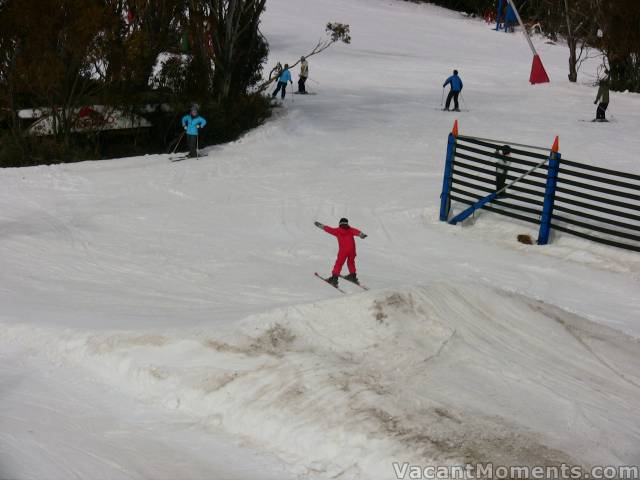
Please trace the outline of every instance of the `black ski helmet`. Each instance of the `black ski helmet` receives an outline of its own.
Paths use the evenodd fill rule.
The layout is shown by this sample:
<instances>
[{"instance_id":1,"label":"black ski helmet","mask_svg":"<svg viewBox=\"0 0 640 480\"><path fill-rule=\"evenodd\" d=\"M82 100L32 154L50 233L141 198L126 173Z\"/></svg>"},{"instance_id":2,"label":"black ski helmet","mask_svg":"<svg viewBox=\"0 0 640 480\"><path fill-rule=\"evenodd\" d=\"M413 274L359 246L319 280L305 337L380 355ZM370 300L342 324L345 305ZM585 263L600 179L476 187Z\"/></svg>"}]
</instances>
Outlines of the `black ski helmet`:
<instances>
[{"instance_id":1,"label":"black ski helmet","mask_svg":"<svg viewBox=\"0 0 640 480\"><path fill-rule=\"evenodd\" d=\"M454 69L453 72L454 75L458 75L458 70L456 69Z\"/></svg>"},{"instance_id":2,"label":"black ski helmet","mask_svg":"<svg viewBox=\"0 0 640 480\"><path fill-rule=\"evenodd\" d=\"M511 147L508 145L503 145L501 149L502 151L502 155L510 155L511 151Z\"/></svg>"},{"instance_id":3,"label":"black ski helmet","mask_svg":"<svg viewBox=\"0 0 640 480\"><path fill-rule=\"evenodd\" d=\"M340 219L339 224L340 227L348 227L349 225L348 219L343 217L343 218Z\"/></svg>"}]
</instances>

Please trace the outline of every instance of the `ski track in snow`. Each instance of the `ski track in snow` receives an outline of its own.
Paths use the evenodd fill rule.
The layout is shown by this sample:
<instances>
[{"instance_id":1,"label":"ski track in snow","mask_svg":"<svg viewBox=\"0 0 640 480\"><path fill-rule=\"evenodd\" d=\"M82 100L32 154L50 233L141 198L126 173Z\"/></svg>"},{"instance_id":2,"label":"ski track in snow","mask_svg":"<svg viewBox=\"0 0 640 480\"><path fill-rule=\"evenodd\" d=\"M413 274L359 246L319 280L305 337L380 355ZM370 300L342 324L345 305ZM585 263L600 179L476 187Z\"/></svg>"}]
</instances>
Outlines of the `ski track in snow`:
<instances>
[{"instance_id":1,"label":"ski track in snow","mask_svg":"<svg viewBox=\"0 0 640 480\"><path fill-rule=\"evenodd\" d=\"M592 115L595 89L587 85L596 65L584 64L580 85L566 83L566 48L534 39L553 83L534 87L527 84L531 57L522 36L493 32L483 23L432 6L376 0L321 0L301 3L282 0L271 2L262 28L270 42L273 61L292 62L312 46L327 20L351 24L353 45L338 45L310 61L313 95L287 99L266 124L228 145L207 148L207 158L173 163L164 155L0 171L0 478L341 478L394 478L391 461L408 461L419 465L487 461L503 464L638 464L640 460L639 384L640 256L560 234L546 247L518 245L517 233L537 234L532 226L482 212L458 228L437 221L446 137L456 117L463 133L545 146L560 134L562 157L638 173L640 95L612 93L611 110L615 124L584 124L575 120ZM329 272L336 250L335 239L314 228L313 219L331 224L344 215L370 236L358 244L358 268L369 293L341 281L346 297L313 278L313 271ZM463 102L471 111L452 114L437 112L443 80L455 66L465 82Z\"/></svg>"}]
</instances>

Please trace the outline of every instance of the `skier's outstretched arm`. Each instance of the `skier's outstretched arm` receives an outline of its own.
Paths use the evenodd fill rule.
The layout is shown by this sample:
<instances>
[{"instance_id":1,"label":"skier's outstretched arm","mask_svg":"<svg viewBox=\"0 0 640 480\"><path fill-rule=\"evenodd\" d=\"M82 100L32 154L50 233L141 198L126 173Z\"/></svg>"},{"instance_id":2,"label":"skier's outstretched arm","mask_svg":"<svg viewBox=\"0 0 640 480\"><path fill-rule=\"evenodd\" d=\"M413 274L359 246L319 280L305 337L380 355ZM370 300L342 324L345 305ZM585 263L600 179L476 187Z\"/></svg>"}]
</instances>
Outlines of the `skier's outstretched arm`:
<instances>
[{"instance_id":1,"label":"skier's outstretched arm","mask_svg":"<svg viewBox=\"0 0 640 480\"><path fill-rule=\"evenodd\" d=\"M365 234L357 229L352 227L351 229L351 233L353 236L357 236L362 239L366 238L368 236Z\"/></svg>"},{"instance_id":2,"label":"skier's outstretched arm","mask_svg":"<svg viewBox=\"0 0 640 480\"><path fill-rule=\"evenodd\" d=\"M338 229L327 226L317 221L313 223L319 228L332 235L336 236L338 231Z\"/></svg>"}]
</instances>

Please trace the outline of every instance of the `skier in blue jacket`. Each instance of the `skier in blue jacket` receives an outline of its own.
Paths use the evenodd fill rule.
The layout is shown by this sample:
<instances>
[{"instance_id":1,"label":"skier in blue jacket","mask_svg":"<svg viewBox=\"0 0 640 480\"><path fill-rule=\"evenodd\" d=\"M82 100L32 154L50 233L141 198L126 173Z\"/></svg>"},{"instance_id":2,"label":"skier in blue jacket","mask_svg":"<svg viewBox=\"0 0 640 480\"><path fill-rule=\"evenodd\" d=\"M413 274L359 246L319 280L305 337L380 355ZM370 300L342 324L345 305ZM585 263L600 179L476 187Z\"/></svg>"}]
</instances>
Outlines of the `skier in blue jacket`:
<instances>
[{"instance_id":1,"label":"skier in blue jacket","mask_svg":"<svg viewBox=\"0 0 640 480\"><path fill-rule=\"evenodd\" d=\"M450 86L450 91L447 97L445 106L444 110L448 111L452 98L454 101L455 111L459 111L458 97L463 87L463 83L458 75L458 71L453 69L453 75L448 78L443 85L444 89L448 83Z\"/></svg>"},{"instance_id":2,"label":"skier in blue jacket","mask_svg":"<svg viewBox=\"0 0 640 480\"><path fill-rule=\"evenodd\" d=\"M284 64L284 69L280 75L278 79L277 88L272 94L272 98L275 98L279 91L281 91L281 98L284 99L286 94L287 81L293 84L288 64Z\"/></svg>"},{"instance_id":3,"label":"skier in blue jacket","mask_svg":"<svg viewBox=\"0 0 640 480\"><path fill-rule=\"evenodd\" d=\"M189 149L189 158L197 157L198 139L199 129L203 128L207 123L205 119L198 114L198 106L195 104L191 106L190 114L185 115L182 119L182 123L183 127L186 132L187 142Z\"/></svg>"}]
</instances>

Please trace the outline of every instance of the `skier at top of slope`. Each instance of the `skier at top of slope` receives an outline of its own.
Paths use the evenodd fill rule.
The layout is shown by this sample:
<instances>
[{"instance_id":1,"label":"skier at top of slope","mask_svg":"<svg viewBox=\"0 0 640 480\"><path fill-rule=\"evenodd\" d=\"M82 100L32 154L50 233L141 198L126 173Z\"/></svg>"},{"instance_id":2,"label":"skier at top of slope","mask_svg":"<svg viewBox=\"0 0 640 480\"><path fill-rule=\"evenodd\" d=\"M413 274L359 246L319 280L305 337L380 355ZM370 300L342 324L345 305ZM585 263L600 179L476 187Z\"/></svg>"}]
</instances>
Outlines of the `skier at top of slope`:
<instances>
[{"instance_id":1,"label":"skier at top of slope","mask_svg":"<svg viewBox=\"0 0 640 480\"><path fill-rule=\"evenodd\" d=\"M280 75L278 79L277 86L276 90L272 94L272 98L276 97L279 91L281 91L281 99L285 99L287 83L293 83L289 69L289 65L285 64L283 70Z\"/></svg>"},{"instance_id":2,"label":"skier at top of slope","mask_svg":"<svg viewBox=\"0 0 640 480\"><path fill-rule=\"evenodd\" d=\"M182 118L182 123L183 127L186 132L187 142L190 152L188 157L197 157L198 139L199 129L203 128L207 123L203 117L199 115L198 104L193 104L189 113Z\"/></svg>"},{"instance_id":3,"label":"skier at top of slope","mask_svg":"<svg viewBox=\"0 0 640 480\"><path fill-rule=\"evenodd\" d=\"M298 92L296 93L303 94L307 94L305 83L309 75L309 67L308 62L303 55L300 60L301 63L300 67L300 71L298 85Z\"/></svg>"},{"instance_id":4,"label":"skier at top of slope","mask_svg":"<svg viewBox=\"0 0 640 480\"><path fill-rule=\"evenodd\" d=\"M363 239L368 236L359 230L350 226L346 218L341 218L339 222L339 227L335 228L324 225L319 222L313 222L317 227L322 229L326 232L337 237L339 248L336 261L332 271L332 276L326 280L336 287L342 268L346 260L349 274L344 278L355 283L359 283L356 274L355 258L356 256L356 246L354 237L357 236Z\"/></svg>"},{"instance_id":5,"label":"skier at top of slope","mask_svg":"<svg viewBox=\"0 0 640 480\"><path fill-rule=\"evenodd\" d=\"M597 104L600 102L597 108L596 117L595 121L606 122L606 118L605 113L609 103L610 97L609 90L608 77L606 76L599 81L599 86L596 99L593 104ZM609 71L605 69L605 74L608 75Z\"/></svg>"},{"instance_id":6,"label":"skier at top of slope","mask_svg":"<svg viewBox=\"0 0 640 480\"><path fill-rule=\"evenodd\" d=\"M444 110L448 111L452 98L454 101L455 111L459 111L458 97L463 87L463 83L458 75L458 71L453 69L453 75L447 78L447 79L443 85L443 89L450 83L450 91L447 97L445 106Z\"/></svg>"}]
</instances>

